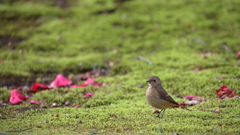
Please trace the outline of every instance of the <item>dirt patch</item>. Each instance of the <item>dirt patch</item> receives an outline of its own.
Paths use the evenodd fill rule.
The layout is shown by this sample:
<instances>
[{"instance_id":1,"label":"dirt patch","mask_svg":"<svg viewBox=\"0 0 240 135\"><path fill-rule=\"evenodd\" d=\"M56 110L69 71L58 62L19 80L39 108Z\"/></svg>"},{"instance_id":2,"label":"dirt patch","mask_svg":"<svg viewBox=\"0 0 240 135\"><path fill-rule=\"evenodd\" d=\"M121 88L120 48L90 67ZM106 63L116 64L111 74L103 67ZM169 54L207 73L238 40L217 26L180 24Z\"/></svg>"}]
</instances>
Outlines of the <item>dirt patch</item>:
<instances>
[{"instance_id":1,"label":"dirt patch","mask_svg":"<svg viewBox=\"0 0 240 135\"><path fill-rule=\"evenodd\" d=\"M49 84L56 78L57 74L58 73L53 73L51 74L37 75L29 77L4 77L0 78L0 87L4 87L9 89L13 89L18 87L22 87L26 86L31 87L35 82L39 82L45 84ZM88 78L96 78L100 76L105 76L109 74L109 69L95 69L97 70L93 70L87 71L81 74L73 75L75 83L77 83L80 81L86 80ZM71 74L62 74L66 77L69 78Z\"/></svg>"},{"instance_id":2,"label":"dirt patch","mask_svg":"<svg viewBox=\"0 0 240 135\"><path fill-rule=\"evenodd\" d=\"M21 42L22 41L24 40L22 38L18 38L4 37L0 37L0 48L5 47L7 47L11 50L15 49L15 46L16 44Z\"/></svg>"}]
</instances>

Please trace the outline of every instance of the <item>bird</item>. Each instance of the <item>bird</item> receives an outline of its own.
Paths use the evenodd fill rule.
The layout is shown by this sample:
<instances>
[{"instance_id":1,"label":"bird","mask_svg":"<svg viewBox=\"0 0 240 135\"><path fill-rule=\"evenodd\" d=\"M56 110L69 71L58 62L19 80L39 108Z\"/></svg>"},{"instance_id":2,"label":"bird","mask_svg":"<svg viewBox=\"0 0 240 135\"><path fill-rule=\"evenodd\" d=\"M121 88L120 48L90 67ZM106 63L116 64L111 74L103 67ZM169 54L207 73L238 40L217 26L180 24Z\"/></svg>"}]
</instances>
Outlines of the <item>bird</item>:
<instances>
[{"instance_id":1,"label":"bird","mask_svg":"<svg viewBox=\"0 0 240 135\"><path fill-rule=\"evenodd\" d=\"M168 108L179 107L179 105L165 90L162 86L161 83L160 78L156 76L150 76L147 81L149 86L146 92L146 99L149 104L153 107L162 110L159 112L158 110L158 115L155 117L159 117L161 119L163 118L165 111Z\"/></svg>"}]
</instances>

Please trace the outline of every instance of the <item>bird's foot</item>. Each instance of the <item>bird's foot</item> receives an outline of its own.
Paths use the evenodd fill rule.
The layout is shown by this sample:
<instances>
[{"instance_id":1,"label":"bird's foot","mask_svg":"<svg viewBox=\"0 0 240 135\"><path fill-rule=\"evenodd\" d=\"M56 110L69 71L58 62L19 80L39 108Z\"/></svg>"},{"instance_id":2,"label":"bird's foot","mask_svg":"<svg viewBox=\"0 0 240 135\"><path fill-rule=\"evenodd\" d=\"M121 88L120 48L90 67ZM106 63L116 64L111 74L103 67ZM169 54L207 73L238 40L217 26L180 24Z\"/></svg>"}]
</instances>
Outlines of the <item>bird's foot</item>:
<instances>
[{"instance_id":1,"label":"bird's foot","mask_svg":"<svg viewBox=\"0 0 240 135\"><path fill-rule=\"evenodd\" d=\"M160 119L164 118L163 117L159 115L158 115L154 117L158 117Z\"/></svg>"}]
</instances>

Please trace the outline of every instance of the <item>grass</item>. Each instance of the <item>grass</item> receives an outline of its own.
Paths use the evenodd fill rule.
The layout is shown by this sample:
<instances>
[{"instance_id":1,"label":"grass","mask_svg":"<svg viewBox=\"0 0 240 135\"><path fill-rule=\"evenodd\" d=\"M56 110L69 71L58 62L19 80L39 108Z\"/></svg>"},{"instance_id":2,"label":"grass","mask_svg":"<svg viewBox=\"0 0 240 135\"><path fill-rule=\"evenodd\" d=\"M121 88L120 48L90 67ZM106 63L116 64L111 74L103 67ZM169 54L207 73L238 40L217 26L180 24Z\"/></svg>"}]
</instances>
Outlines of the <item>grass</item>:
<instances>
[{"instance_id":1,"label":"grass","mask_svg":"<svg viewBox=\"0 0 240 135\"><path fill-rule=\"evenodd\" d=\"M142 1L106 0L83 0L75 1L71 0L63 7L58 7L54 1L44 0L40 2L28 0L6 1L0 3L1 22L0 41L0 70L1 88L5 85L6 80L13 79L21 81L33 77L49 74L69 73L79 74L91 69L102 68L110 68L109 61L117 63L110 69L110 75L96 78L96 82L104 82L107 86L97 87L93 86L75 89L61 89L39 92L30 99L39 101L48 107L48 109L41 109L37 106L25 102L19 105L9 105L0 108L0 116L1 120L0 129L1 133L15 134L7 131L15 131L19 134L143 134L240 134L238 126L240 111L238 98L216 100L215 92L221 85L225 85L239 93L240 65L236 54L240 49L239 30L240 26L239 7L240 3L236 0L228 1L204 0L185 0L173 1L161 0L153 0L149 2ZM176 109L168 109L165 114L164 119L158 120L151 114L152 108L146 103L145 92L147 88L146 79L153 75L160 76L164 87L178 103L185 101L181 97L188 95L200 96L211 100L188 108L194 111ZM10 91L0 88L0 100L8 101ZM61 106L67 101L72 101L72 106L49 109L54 102ZM89 99L84 99L83 94L92 91L95 95ZM151 65L137 57L142 56L151 61ZM197 67L203 70L197 72L191 71ZM77 104L82 104L81 108L71 108ZM220 113L210 112L217 109L221 109ZM137 86L143 84L143 89ZM224 104L225 108L219 108Z\"/></svg>"}]
</instances>

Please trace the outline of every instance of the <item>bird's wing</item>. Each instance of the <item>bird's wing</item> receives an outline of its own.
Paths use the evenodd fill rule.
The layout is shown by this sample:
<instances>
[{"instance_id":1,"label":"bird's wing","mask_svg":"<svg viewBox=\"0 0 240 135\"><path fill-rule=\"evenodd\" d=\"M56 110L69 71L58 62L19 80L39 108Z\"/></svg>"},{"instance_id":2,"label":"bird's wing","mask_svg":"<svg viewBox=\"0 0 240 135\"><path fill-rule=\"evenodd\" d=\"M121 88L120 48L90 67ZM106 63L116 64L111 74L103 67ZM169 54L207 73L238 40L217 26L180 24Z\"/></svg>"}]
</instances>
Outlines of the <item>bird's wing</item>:
<instances>
[{"instance_id":1,"label":"bird's wing","mask_svg":"<svg viewBox=\"0 0 240 135\"><path fill-rule=\"evenodd\" d=\"M178 103L169 95L168 94L163 88L159 88L157 89L158 97L161 99L163 99L168 101L172 103L177 105L178 107Z\"/></svg>"}]
</instances>

